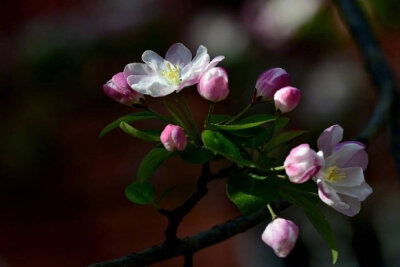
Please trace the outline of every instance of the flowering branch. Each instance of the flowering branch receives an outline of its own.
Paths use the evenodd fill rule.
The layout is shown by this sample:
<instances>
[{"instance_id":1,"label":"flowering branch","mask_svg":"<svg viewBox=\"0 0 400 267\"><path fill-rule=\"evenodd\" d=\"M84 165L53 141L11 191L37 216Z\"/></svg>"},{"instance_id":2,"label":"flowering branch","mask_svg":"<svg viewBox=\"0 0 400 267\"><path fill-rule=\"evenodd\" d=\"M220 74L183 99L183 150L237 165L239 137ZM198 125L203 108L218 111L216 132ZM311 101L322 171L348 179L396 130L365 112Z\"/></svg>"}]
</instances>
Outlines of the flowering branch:
<instances>
[{"instance_id":1,"label":"flowering branch","mask_svg":"<svg viewBox=\"0 0 400 267\"><path fill-rule=\"evenodd\" d=\"M180 206L172 210L159 209L160 213L168 218L169 223L165 233L166 239L163 244L107 262L95 264L91 266L143 266L181 255L185 257L185 266L192 266L194 252L220 242L249 229L268 218L272 214L273 219L264 232L263 241L273 248L277 256L286 257L294 247L298 234L298 227L292 222L278 217L274 214L291 205L286 202L276 202L282 199L302 208L313 225L325 240L331 250L334 264L338 256L330 227L314 201L316 196L337 211L349 216L355 216L360 210L360 205L373 191L365 181L363 172L367 168L368 156L361 142L342 142L343 128L336 124L328 128L318 138L318 153L307 144L303 144L291 150L283 165L287 176L262 172L265 170L280 170L268 154L275 148L299 136L302 132L290 131L279 134L288 121L277 116L263 115L250 116L235 123L229 124L245 113L246 109L234 117L216 115L209 124L214 103L225 99L229 93L227 72L215 65L224 58L219 56L210 62L206 47L200 46L193 61L190 51L182 44L175 44L168 50L165 60L152 51L146 51L142 57L145 64L133 63L126 66L123 75L119 74L107 83L104 92L122 104L143 104L143 94L157 97L180 91L185 87L196 84L199 94L212 103L201 138L197 144L190 139L190 130L181 121L195 122L184 99L185 110L183 115L171 109L170 113L179 125L168 124L159 136L152 132L141 131L123 124L125 131L146 141L160 141L164 148L156 147L145 158L139 167L137 180L126 189L126 196L133 202L140 204L152 203L156 193L148 179L163 161L173 155L179 155L187 162L203 165L196 192ZM355 2L343 0L336 1L366 61L367 68L381 96L370 120L358 139L364 142L370 142L386 124L390 116L393 147L400 147L400 140L395 139L399 117L393 105L398 101L393 77L373 36L362 11ZM207 193L210 180L227 177L227 195L245 215L216 226L206 231L181 239L177 238L177 230L182 220ZM290 77L284 69L274 68L263 73L258 79L253 99L249 105L273 100L276 109L283 113L289 112L297 106L301 97L300 89L290 86ZM223 157L234 163L229 167L212 175L208 162ZM139 119L158 117L149 112L123 117L131 122ZM262 147L262 152L255 156L248 152L259 151ZM265 128L260 126L267 123L273 124ZM118 123L113 123L107 129L111 129ZM131 96L128 91L138 91ZM190 114L191 120L186 117L186 112ZM300 186L310 180L316 181Z\"/></svg>"}]
</instances>

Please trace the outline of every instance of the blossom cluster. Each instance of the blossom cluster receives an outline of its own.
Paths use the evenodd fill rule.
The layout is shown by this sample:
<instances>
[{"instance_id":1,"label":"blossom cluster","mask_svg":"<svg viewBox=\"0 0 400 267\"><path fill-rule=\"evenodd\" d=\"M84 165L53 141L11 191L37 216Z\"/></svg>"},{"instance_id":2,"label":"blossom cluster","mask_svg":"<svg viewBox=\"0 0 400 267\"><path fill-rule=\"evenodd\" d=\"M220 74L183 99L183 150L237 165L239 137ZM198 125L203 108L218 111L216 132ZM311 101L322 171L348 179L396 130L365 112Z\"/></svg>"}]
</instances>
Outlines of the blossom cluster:
<instances>
[{"instance_id":1,"label":"blossom cluster","mask_svg":"<svg viewBox=\"0 0 400 267\"><path fill-rule=\"evenodd\" d=\"M114 75L103 87L104 92L111 98L122 104L142 108L168 123L158 136L153 136L132 128L123 128L128 132L143 139L160 141L166 151L176 153L184 152L189 144L201 146L197 156L211 160L214 154L204 153L203 147L236 163L240 167L247 166L243 173L251 171L254 166L260 167L261 171L275 170L269 166L257 165L263 158L263 153L267 153L269 148L267 135L254 136L254 142L265 141L257 148L258 156L254 163L242 157L240 152L232 156L235 152L240 150L235 147L228 153L222 150L235 145L218 132L207 131L208 129L227 130L244 130L271 121L269 118L247 124L237 124L232 127L232 123L247 111L246 108L236 116L213 124L208 124L215 103L222 101L228 97L229 91L228 73L225 69L217 66L225 57L220 55L211 60L206 48L200 45L195 56L181 43L176 43L169 48L164 58L149 49L142 54L142 63L131 63L126 65L123 71ZM317 141L318 151L312 149L309 144L302 144L292 149L284 161L282 168L286 174L286 180L293 184L314 183L320 199L326 204L344 215L353 216L360 212L360 203L372 193L372 189L365 181L364 175L368 162L368 157L364 144L354 141L343 142L343 128L338 125L333 125L322 132ZM290 76L283 68L272 68L263 72L257 79L250 106L269 101L274 104L276 112L272 120L278 119L281 114L295 110L301 99L301 91L291 85ZM174 119L169 119L150 110L145 101L145 96L162 97L169 95L182 95L181 90L195 85L200 96L210 102L210 110L204 125L205 130L201 138L193 137L189 127L197 130L196 122L190 120L185 112L191 113L188 107L183 111L167 105L167 107ZM262 240L274 250L277 256L286 257L294 247L300 230L294 222L276 216L268 204L273 219L262 235ZM207 143L204 138L212 135L211 142ZM221 152L218 145L223 143ZM275 133L272 126L271 135ZM220 137L213 146L213 142Z\"/></svg>"}]
</instances>

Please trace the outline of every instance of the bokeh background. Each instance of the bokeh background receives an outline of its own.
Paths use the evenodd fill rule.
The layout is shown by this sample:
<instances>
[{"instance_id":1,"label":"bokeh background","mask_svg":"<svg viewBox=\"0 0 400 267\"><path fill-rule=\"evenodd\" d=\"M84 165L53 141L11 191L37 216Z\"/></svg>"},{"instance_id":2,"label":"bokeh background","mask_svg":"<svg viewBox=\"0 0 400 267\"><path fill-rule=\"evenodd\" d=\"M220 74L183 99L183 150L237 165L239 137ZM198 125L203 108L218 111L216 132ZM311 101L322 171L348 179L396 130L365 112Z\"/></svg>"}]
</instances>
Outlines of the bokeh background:
<instances>
[{"instance_id":1,"label":"bokeh background","mask_svg":"<svg viewBox=\"0 0 400 267\"><path fill-rule=\"evenodd\" d=\"M62 1L58 0L13 0L0 3L1 92L0 105L1 122L0 129L0 266L20 267L31 266L81 266L118 257L133 251L139 251L162 241L167 221L151 207L132 204L124 197L124 188L135 179L135 173L141 159L154 145L138 141L116 130L99 141L98 133L110 121L134 111L107 98L102 91L102 85L115 73L121 71L127 63L139 61L143 50L150 49L163 55L173 42L184 42L194 53L200 43L205 45L212 56L225 55L226 59L221 64L229 73L231 93L228 99L215 107L218 113L233 113L239 111L251 98L257 76L269 67L283 67L291 74L293 84L303 91L303 100L298 108L289 115L292 129L308 129L311 133L301 141L313 141L324 128L336 123L344 126L346 140L356 136L367 121L374 107L375 94L359 53L332 3L324 0L227 0L223 1L133 0ZM334 228L340 254L337 266L400 266L400 192L393 161L388 150L388 134L384 131L369 146L370 164L365 176L375 191L363 204L361 213L351 220L327 208L323 210ZM328 266L331 260L328 249L301 212L293 206L282 214L300 224L301 234L297 247L287 260L278 259L259 239L267 222L227 241L195 253L194 266ZM396 0L364 0L363 4L384 52L398 79L400 75L400 2ZM239 215L238 209L225 196L224 181L215 181L210 186L210 192L184 220L179 232L180 236L190 235ZM199 168L187 165L177 158L167 161L151 179L160 191L172 185L177 187L165 202L166 207L178 206L194 189ZM208 105L193 89L186 89L185 93L199 123L204 118ZM184 259L177 257L155 266L181 266ZM137 128L161 127L153 122L136 123ZM256 112L267 112L271 108L266 105L257 108ZM151 105L160 111L160 101L150 100Z\"/></svg>"}]
</instances>

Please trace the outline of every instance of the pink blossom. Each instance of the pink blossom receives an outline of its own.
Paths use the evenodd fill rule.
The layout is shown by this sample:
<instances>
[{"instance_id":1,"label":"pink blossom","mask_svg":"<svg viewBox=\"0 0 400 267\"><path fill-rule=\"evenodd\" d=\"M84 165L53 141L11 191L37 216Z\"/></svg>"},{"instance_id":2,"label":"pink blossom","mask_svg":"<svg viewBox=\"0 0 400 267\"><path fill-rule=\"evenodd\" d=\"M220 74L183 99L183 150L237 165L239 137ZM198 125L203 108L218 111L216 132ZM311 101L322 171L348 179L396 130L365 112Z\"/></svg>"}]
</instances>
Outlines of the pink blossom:
<instances>
[{"instance_id":1,"label":"pink blossom","mask_svg":"<svg viewBox=\"0 0 400 267\"><path fill-rule=\"evenodd\" d=\"M359 213L361 201L363 201L371 194L373 190L365 181L364 175L363 171L367 168L368 162L368 156L365 150L365 145L359 142L348 141L346 142L341 142L343 135L343 129L338 125L334 125L324 130L317 141L319 150L318 154L324 159L324 165L320 172L314 178L317 183L319 195L322 201L336 210L348 216L353 216Z\"/></svg>"},{"instance_id":2,"label":"pink blossom","mask_svg":"<svg viewBox=\"0 0 400 267\"><path fill-rule=\"evenodd\" d=\"M274 100L276 109L281 111L282 113L286 113L292 111L299 103L301 99L301 92L297 88L289 86L282 88L277 91L274 96Z\"/></svg>"},{"instance_id":3,"label":"pink blossom","mask_svg":"<svg viewBox=\"0 0 400 267\"><path fill-rule=\"evenodd\" d=\"M214 67L209 70L203 74L198 84L197 89L200 95L204 98L210 101L214 102L218 102L224 100L228 96L229 92L228 81L228 77L226 72L223 68L219 67Z\"/></svg>"},{"instance_id":4,"label":"pink blossom","mask_svg":"<svg viewBox=\"0 0 400 267\"><path fill-rule=\"evenodd\" d=\"M291 251L294 247L297 239L299 231L298 226L294 223L292 221L280 218L278 218L269 223L262 235L262 239L266 244L272 248L277 256L283 258L288 256Z\"/></svg>"},{"instance_id":5,"label":"pink blossom","mask_svg":"<svg viewBox=\"0 0 400 267\"><path fill-rule=\"evenodd\" d=\"M103 87L104 92L111 98L116 101L123 104L130 106L137 104L142 103L144 99L144 96L138 92L132 89L128 84L125 76L123 72L121 72L114 75L111 80L108 81Z\"/></svg>"},{"instance_id":6,"label":"pink blossom","mask_svg":"<svg viewBox=\"0 0 400 267\"><path fill-rule=\"evenodd\" d=\"M261 98L261 102L262 101L272 100L276 91L284 87L289 86L290 82L290 76L284 69L280 68L271 68L262 73L258 78L255 87L256 89L253 101L259 101L256 99Z\"/></svg>"},{"instance_id":7,"label":"pink blossom","mask_svg":"<svg viewBox=\"0 0 400 267\"><path fill-rule=\"evenodd\" d=\"M286 158L284 163L285 171L288 176L290 181L294 183L303 183L307 181L319 172L322 166L322 162L320 158L314 150L310 148L309 144L302 144L292 149L289 154Z\"/></svg>"},{"instance_id":8,"label":"pink blossom","mask_svg":"<svg viewBox=\"0 0 400 267\"><path fill-rule=\"evenodd\" d=\"M165 148L169 151L174 151L176 150L181 151L185 150L187 144L187 140L183 128L179 126L171 124L168 124L164 129L161 134L160 139Z\"/></svg>"}]
</instances>

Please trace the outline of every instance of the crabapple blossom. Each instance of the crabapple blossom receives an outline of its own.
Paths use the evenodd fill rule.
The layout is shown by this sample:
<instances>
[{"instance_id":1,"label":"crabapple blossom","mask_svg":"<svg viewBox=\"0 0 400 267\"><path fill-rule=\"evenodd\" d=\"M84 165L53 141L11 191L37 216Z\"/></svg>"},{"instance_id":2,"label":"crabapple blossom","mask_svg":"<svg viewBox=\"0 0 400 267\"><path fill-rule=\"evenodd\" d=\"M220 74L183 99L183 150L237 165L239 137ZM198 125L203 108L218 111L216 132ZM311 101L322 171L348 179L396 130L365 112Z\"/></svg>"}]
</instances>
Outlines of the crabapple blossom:
<instances>
[{"instance_id":1,"label":"crabapple blossom","mask_svg":"<svg viewBox=\"0 0 400 267\"><path fill-rule=\"evenodd\" d=\"M280 218L277 218L270 222L266 228L262 235L262 239L266 244L272 248L277 256L282 258L287 257L294 247L297 239L299 231L298 226L294 223L292 221Z\"/></svg>"},{"instance_id":2,"label":"crabapple blossom","mask_svg":"<svg viewBox=\"0 0 400 267\"><path fill-rule=\"evenodd\" d=\"M282 88L277 91L274 96L274 100L276 109L281 111L282 113L286 113L292 111L299 103L301 99L301 94L300 90L294 87L288 86L283 88Z\"/></svg>"},{"instance_id":3,"label":"crabapple blossom","mask_svg":"<svg viewBox=\"0 0 400 267\"><path fill-rule=\"evenodd\" d=\"M160 135L160 139L165 148L169 151L174 151L176 150L181 151L185 150L187 144L187 140L183 128L179 126L171 124L168 124L164 129Z\"/></svg>"},{"instance_id":4,"label":"crabapple blossom","mask_svg":"<svg viewBox=\"0 0 400 267\"><path fill-rule=\"evenodd\" d=\"M321 168L323 163L321 159L314 150L310 148L309 144L301 144L291 150L289 154L286 158L284 163L285 171L288 176L290 181L294 183L303 183L307 181L319 172Z\"/></svg>"},{"instance_id":5,"label":"crabapple blossom","mask_svg":"<svg viewBox=\"0 0 400 267\"><path fill-rule=\"evenodd\" d=\"M107 83L103 85L103 90L109 97L118 102L130 106L144 102L144 96L140 93L131 88L128 84L125 76L123 72L121 72L114 75Z\"/></svg>"},{"instance_id":6,"label":"crabapple blossom","mask_svg":"<svg viewBox=\"0 0 400 267\"><path fill-rule=\"evenodd\" d=\"M321 200L334 209L348 216L353 216L360 212L360 202L365 200L371 194L373 190L365 181L363 172L366 168L368 164L368 156L365 150L365 145L359 142L351 141L341 142L343 135L343 128L337 124L325 129L318 139L317 143L320 150L318 153L324 160L324 165L320 172L314 178L318 187L318 193Z\"/></svg>"},{"instance_id":7,"label":"crabapple blossom","mask_svg":"<svg viewBox=\"0 0 400 267\"><path fill-rule=\"evenodd\" d=\"M255 94L253 98L253 102L262 101L272 100L276 91L284 87L289 86L290 82L290 76L284 69L280 68L271 68L262 73L258 78L256 84L255 89Z\"/></svg>"},{"instance_id":8,"label":"crabapple blossom","mask_svg":"<svg viewBox=\"0 0 400 267\"><path fill-rule=\"evenodd\" d=\"M228 81L228 77L226 72L223 68L219 67L215 67L210 69L202 75L201 79L197 85L197 89L200 95L204 98L212 102L218 102L224 100L228 96L229 92Z\"/></svg>"},{"instance_id":9,"label":"crabapple blossom","mask_svg":"<svg viewBox=\"0 0 400 267\"><path fill-rule=\"evenodd\" d=\"M178 92L184 88L198 83L199 80L203 73L215 66L224 59L224 56L219 56L210 61L210 57L207 52L207 48L202 45L199 46L196 56L192 59L192 55L189 49L181 43L175 43L167 51L164 59L156 53L150 50L145 51L142 56L143 63L133 63L126 65L124 71L129 85L142 94L157 97L165 96L174 92Z\"/></svg>"}]
</instances>

